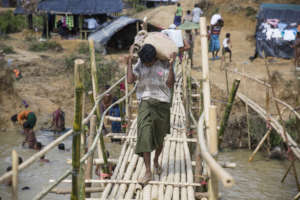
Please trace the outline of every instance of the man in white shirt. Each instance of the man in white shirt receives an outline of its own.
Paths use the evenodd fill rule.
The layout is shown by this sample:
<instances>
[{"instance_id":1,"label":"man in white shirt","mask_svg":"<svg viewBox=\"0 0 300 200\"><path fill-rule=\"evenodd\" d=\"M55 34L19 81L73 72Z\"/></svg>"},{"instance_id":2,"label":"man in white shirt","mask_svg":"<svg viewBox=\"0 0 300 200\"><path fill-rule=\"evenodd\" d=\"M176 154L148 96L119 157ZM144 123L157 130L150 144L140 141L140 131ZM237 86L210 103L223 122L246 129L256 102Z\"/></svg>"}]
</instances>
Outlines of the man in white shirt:
<instances>
[{"instance_id":1,"label":"man in white shirt","mask_svg":"<svg viewBox=\"0 0 300 200\"><path fill-rule=\"evenodd\" d=\"M84 20L87 24L88 22L88 29L96 29L98 25L97 21L93 18L89 18Z\"/></svg>"},{"instance_id":2,"label":"man in white shirt","mask_svg":"<svg viewBox=\"0 0 300 200\"><path fill-rule=\"evenodd\" d=\"M203 13L203 12L197 3L196 5L195 3L194 9L192 11L192 17L193 15L192 21L193 23L197 23L198 25L200 18L200 17ZM197 35L198 33L197 29L196 28L195 31Z\"/></svg>"}]
</instances>

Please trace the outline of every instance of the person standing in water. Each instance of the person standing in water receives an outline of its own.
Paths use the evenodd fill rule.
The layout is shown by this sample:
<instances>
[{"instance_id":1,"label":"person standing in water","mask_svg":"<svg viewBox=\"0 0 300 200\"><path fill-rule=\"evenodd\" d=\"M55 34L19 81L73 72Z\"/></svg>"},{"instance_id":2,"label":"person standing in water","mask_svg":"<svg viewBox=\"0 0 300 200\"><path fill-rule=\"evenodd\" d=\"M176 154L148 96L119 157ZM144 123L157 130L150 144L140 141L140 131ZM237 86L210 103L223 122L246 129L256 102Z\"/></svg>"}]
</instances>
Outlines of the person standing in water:
<instances>
[{"instance_id":1,"label":"person standing in water","mask_svg":"<svg viewBox=\"0 0 300 200\"><path fill-rule=\"evenodd\" d=\"M16 122L23 126L25 137L25 139L23 143L23 147L27 142L29 147L30 148L34 148L37 141L33 129L35 125L37 120L36 116L33 111L28 110L24 110L18 114L16 114L11 117L11 121L15 123Z\"/></svg>"}]
</instances>

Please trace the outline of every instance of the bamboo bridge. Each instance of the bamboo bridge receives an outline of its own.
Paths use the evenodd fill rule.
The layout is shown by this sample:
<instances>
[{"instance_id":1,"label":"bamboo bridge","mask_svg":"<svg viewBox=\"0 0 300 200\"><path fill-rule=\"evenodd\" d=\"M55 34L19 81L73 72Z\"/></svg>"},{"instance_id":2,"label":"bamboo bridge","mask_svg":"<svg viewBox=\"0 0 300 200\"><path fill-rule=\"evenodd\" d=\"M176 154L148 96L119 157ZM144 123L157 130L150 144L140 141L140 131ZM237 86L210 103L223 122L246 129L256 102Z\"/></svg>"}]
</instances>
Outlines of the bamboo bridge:
<instances>
[{"instance_id":1,"label":"bamboo bridge","mask_svg":"<svg viewBox=\"0 0 300 200\"><path fill-rule=\"evenodd\" d=\"M95 54L93 41L89 41L91 57L91 68L93 88L90 98L95 105L84 120L82 115L84 109L83 86L83 73L85 62L79 59L75 60L75 113L73 129L58 138L19 166L17 162L17 153L13 150L13 170L0 176L0 183L9 178L13 179L13 199L18 199L17 189L18 185L18 173L29 166L68 137L72 136L73 141L72 162L72 167L48 185L32 199L36 200L43 199L48 193L71 194L71 200L84 199L90 200L107 199L131 199L152 200L156 199L163 200L184 200L203 199L215 200L219 198L218 183L221 182L227 190L236 183L232 177L215 158L218 153L218 135L216 105L211 105L206 28L205 18L201 18L200 23L202 54L202 79L196 79L191 73L191 62L185 55L181 64L177 61L174 68L176 73L176 82L174 87L171 111L171 132L165 137L164 149L158 161L163 169L161 175L154 175L153 180L144 186L138 182L139 178L144 176L145 170L143 159L134 153L137 133L137 121L132 112L136 102L133 97L135 86L131 88L126 84L124 96L114 103L100 115L99 103L104 96L123 81L127 82L125 76L115 83L105 93L100 94L97 81ZM108 172L107 163L113 161L107 158L102 131L105 117L115 121L126 120L128 124L126 133L122 135L112 134L114 138L123 139L123 144L119 159L115 161L116 166L110 179L93 179L92 173L93 165L101 163L103 167L103 172ZM300 160L300 149L276 119L269 116L267 111L260 107L249 98L238 92L237 96L265 119L271 119L271 125L291 148L296 158ZM109 109L125 100L126 114L123 119L105 116ZM59 193L56 187L63 182L72 183L72 189L68 191ZM189 143L197 144L197 156L196 161L192 161ZM87 141L83 134L82 125L90 123L90 132ZM203 180L207 181L207 192L198 192L197 188L203 187ZM197 135L193 138L186 136L191 129L197 129ZM98 197L91 197L91 192L102 192ZM197 98L201 104L194 105L191 98ZM195 119L193 112L199 112L199 120ZM87 144L88 152L83 152L83 144ZM101 184L97 189L91 185L96 183ZM68 175L72 175L72 180L67 180ZM300 193L295 196L295 200L299 198ZM196 90L192 89L192 85L197 86ZM221 123L220 129L227 124ZM247 78L247 75L240 73L240 75ZM152 160L155 154L151 154ZM94 158L97 153L98 159ZM285 106L290 110L290 106ZM224 71L228 73L229 69Z\"/></svg>"}]
</instances>

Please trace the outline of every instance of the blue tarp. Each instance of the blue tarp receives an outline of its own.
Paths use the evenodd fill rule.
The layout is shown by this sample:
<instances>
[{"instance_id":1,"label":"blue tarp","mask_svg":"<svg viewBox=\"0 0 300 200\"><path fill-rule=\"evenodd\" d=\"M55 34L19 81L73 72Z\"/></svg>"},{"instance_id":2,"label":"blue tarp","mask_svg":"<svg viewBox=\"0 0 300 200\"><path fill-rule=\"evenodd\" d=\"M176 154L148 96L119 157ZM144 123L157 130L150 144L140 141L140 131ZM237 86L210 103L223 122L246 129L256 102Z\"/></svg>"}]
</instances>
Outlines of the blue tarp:
<instances>
[{"instance_id":1,"label":"blue tarp","mask_svg":"<svg viewBox=\"0 0 300 200\"><path fill-rule=\"evenodd\" d=\"M121 0L42 0L38 5L37 10L39 11L56 14L54 13L67 13L77 15L89 15L104 14L108 14L122 11L123 5Z\"/></svg>"},{"instance_id":2,"label":"blue tarp","mask_svg":"<svg viewBox=\"0 0 300 200\"><path fill-rule=\"evenodd\" d=\"M1 2L1 6L6 8L9 7L10 7L10 3L9 0L2 0Z\"/></svg>"},{"instance_id":3,"label":"blue tarp","mask_svg":"<svg viewBox=\"0 0 300 200\"><path fill-rule=\"evenodd\" d=\"M124 16L122 16L114 20L109 23L104 27L98 31L90 35L89 38L90 39L94 40L95 42L105 46L109 40L113 35L124 27L128 25L128 24L135 23L139 20L137 19L136 19Z\"/></svg>"}]
</instances>

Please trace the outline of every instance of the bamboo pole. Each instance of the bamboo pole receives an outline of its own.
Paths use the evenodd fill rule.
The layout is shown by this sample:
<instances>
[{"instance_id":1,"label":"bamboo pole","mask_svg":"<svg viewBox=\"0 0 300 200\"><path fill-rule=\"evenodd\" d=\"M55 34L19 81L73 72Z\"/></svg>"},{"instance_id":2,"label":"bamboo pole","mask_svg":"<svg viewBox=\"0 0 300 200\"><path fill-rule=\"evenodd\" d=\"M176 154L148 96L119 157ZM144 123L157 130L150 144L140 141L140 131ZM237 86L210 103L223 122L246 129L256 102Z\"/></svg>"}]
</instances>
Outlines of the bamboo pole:
<instances>
[{"instance_id":1,"label":"bamboo pole","mask_svg":"<svg viewBox=\"0 0 300 200\"><path fill-rule=\"evenodd\" d=\"M86 187L85 190L86 194L95 193L101 192L105 189L102 187ZM53 189L49 192L52 193L62 195L66 195L71 193L72 192L71 189ZM89 184L91 183L86 183L86 185Z\"/></svg>"},{"instance_id":2,"label":"bamboo pole","mask_svg":"<svg viewBox=\"0 0 300 200\"><path fill-rule=\"evenodd\" d=\"M17 200L18 198L18 167L19 161L17 152L14 150L12 150L12 170L13 174L12 179L12 198L13 200Z\"/></svg>"},{"instance_id":3,"label":"bamboo pole","mask_svg":"<svg viewBox=\"0 0 300 200\"><path fill-rule=\"evenodd\" d=\"M218 132L219 142L219 144L220 146L223 140L223 135L225 131L228 121L232 108L232 106L234 102L235 97L238 89L239 88L240 80L235 79L233 83L231 91L229 96L228 97L228 103L225 110L224 115L221 122L220 128Z\"/></svg>"},{"instance_id":4,"label":"bamboo pole","mask_svg":"<svg viewBox=\"0 0 300 200\"><path fill-rule=\"evenodd\" d=\"M229 95L229 87L228 74L227 68L225 65L224 69L225 77L226 86L227 96Z\"/></svg>"},{"instance_id":5,"label":"bamboo pole","mask_svg":"<svg viewBox=\"0 0 300 200\"><path fill-rule=\"evenodd\" d=\"M293 200L299 200L300 198L300 191L294 198Z\"/></svg>"},{"instance_id":6,"label":"bamboo pole","mask_svg":"<svg viewBox=\"0 0 300 200\"><path fill-rule=\"evenodd\" d=\"M249 158L248 162L249 160L249 162L253 161L253 159L255 155L258 151L264 142L269 136L272 130L272 128L269 128L265 135L264 136L259 143L254 151Z\"/></svg>"},{"instance_id":7,"label":"bamboo pole","mask_svg":"<svg viewBox=\"0 0 300 200\"><path fill-rule=\"evenodd\" d=\"M300 185L298 177L296 168L294 163L292 161L291 163L292 167L295 179L296 184L298 189L299 192L300 190Z\"/></svg>"},{"instance_id":8,"label":"bamboo pole","mask_svg":"<svg viewBox=\"0 0 300 200\"><path fill-rule=\"evenodd\" d=\"M250 151L251 149L251 140L250 125L249 112L249 108L247 107L249 107L247 103L245 103L246 107L246 112L247 126L248 140L248 147Z\"/></svg>"},{"instance_id":9,"label":"bamboo pole","mask_svg":"<svg viewBox=\"0 0 300 200\"><path fill-rule=\"evenodd\" d=\"M210 168L222 182L225 187L230 187L234 184L234 180L232 176L228 173L213 159L211 155L206 148L205 144L204 131L204 114L202 114L198 122L198 126L197 131L199 139L199 143L201 151L201 154L203 158L206 162Z\"/></svg>"},{"instance_id":10,"label":"bamboo pole","mask_svg":"<svg viewBox=\"0 0 300 200\"><path fill-rule=\"evenodd\" d=\"M238 97L244 102L248 103L248 105L264 119L267 120L266 111L252 100L240 93L238 93ZM286 141L286 139L283 132L283 128L281 124L275 119L272 117L270 117L270 123L272 127L273 127L283 140L285 143ZM300 158L300 150L297 145L297 144L290 135L286 133L287 135L288 140L288 144L295 155L299 160Z\"/></svg>"},{"instance_id":11,"label":"bamboo pole","mask_svg":"<svg viewBox=\"0 0 300 200\"><path fill-rule=\"evenodd\" d=\"M95 133L96 133L96 117L94 114L90 122L90 133L88 139L88 148L90 149L91 146L93 142ZM93 154L88 158L87 163L87 165L85 173L85 179L90 179L92 178L93 168L93 155L95 154ZM91 194L86 190L86 197L91 197ZM91 184L87 183L86 185L86 189L89 187L91 187Z\"/></svg>"},{"instance_id":12,"label":"bamboo pole","mask_svg":"<svg viewBox=\"0 0 300 200\"><path fill-rule=\"evenodd\" d=\"M82 105L83 83L83 75L81 72L82 67L84 63L84 61L80 59L76 59L75 62L75 76L74 74L75 80L75 113L73 125L73 129L75 134L73 135L72 144L72 168L73 166L72 175L72 190L71 199L74 200L79 200L80 198L80 182L79 178L80 164L80 154L81 138L80 134L81 132L82 110Z\"/></svg>"},{"instance_id":13,"label":"bamboo pole","mask_svg":"<svg viewBox=\"0 0 300 200\"><path fill-rule=\"evenodd\" d=\"M283 131L283 135L285 139L285 141L288 146L288 150L290 150L291 149L289 145L289 140L285 125L281 114L279 106L277 101L274 100L274 101L278 116L279 116L280 122L282 125ZM294 164L293 163L293 167L295 174L294 174L297 186L298 186L298 189L300 189L300 185L297 174L295 169L296 169ZM269 81L271 76L270 71L266 58L265 59L265 65ZM276 98L275 90L274 89L273 85L270 84L271 86L272 97ZM293 153L293 151L289 151L290 154L294 156Z\"/></svg>"},{"instance_id":14,"label":"bamboo pole","mask_svg":"<svg viewBox=\"0 0 300 200\"><path fill-rule=\"evenodd\" d=\"M204 104L204 108L205 120L206 124L208 124L209 116L209 112L208 110L211 102L210 99L210 93L209 74L208 55L208 48L207 35L207 31L206 18L204 17L200 17L200 30L202 53L202 69L203 84Z\"/></svg>"},{"instance_id":15,"label":"bamboo pole","mask_svg":"<svg viewBox=\"0 0 300 200\"><path fill-rule=\"evenodd\" d=\"M129 120L129 98L126 98L125 103L125 115L127 123L126 131L126 135L128 135L129 130L128 129L130 121ZM128 93L128 89L127 74L127 67L123 68L125 69L125 95L129 94Z\"/></svg>"},{"instance_id":16,"label":"bamboo pole","mask_svg":"<svg viewBox=\"0 0 300 200\"><path fill-rule=\"evenodd\" d=\"M252 77L250 75L236 71L236 70L227 69L227 71L231 73L238 74L238 75L246 77L246 78L254 81L266 87L269 87L270 89L271 85L262 80Z\"/></svg>"},{"instance_id":17,"label":"bamboo pole","mask_svg":"<svg viewBox=\"0 0 300 200\"><path fill-rule=\"evenodd\" d=\"M210 137L208 146L209 148L210 153L214 156L216 156L218 152L218 146L217 131L217 127L216 106L210 106L209 112L210 110L209 118L210 116L209 125L209 130L208 128L209 133L209 137ZM214 172L210 170L209 169L210 180L209 178L208 187L209 199L212 200L217 200L218 198L218 180Z\"/></svg>"},{"instance_id":18,"label":"bamboo pole","mask_svg":"<svg viewBox=\"0 0 300 200\"><path fill-rule=\"evenodd\" d=\"M94 101L96 102L97 95L99 94L99 86L97 72L96 66L95 51L94 46L94 42L93 40L89 40L90 59L91 63L91 64L92 84L93 88ZM101 154L98 150L99 156L100 159L100 155L102 154L102 157L104 161L103 169L104 173L109 173L109 169L107 165L107 159L105 146L103 136L104 135L100 134L100 142L98 142L98 146L100 146L101 150ZM101 114L100 111L100 106L98 103L97 110L97 116L98 124L100 121Z\"/></svg>"},{"instance_id":19,"label":"bamboo pole","mask_svg":"<svg viewBox=\"0 0 300 200\"><path fill-rule=\"evenodd\" d=\"M142 169L144 162L142 158L139 158L137 166L133 175L132 178L133 181L137 181L137 179L139 176L142 170ZM132 183L134 184L130 184L128 188L127 192L125 196L125 199L132 199L132 198L134 194L135 189L137 185L137 184Z\"/></svg>"},{"instance_id":20,"label":"bamboo pole","mask_svg":"<svg viewBox=\"0 0 300 200\"><path fill-rule=\"evenodd\" d=\"M287 176L292 167L293 166L296 159L295 159L293 160L292 160L289 166L282 179L281 178L281 182L282 184L285 180L285 179Z\"/></svg>"}]
</instances>

